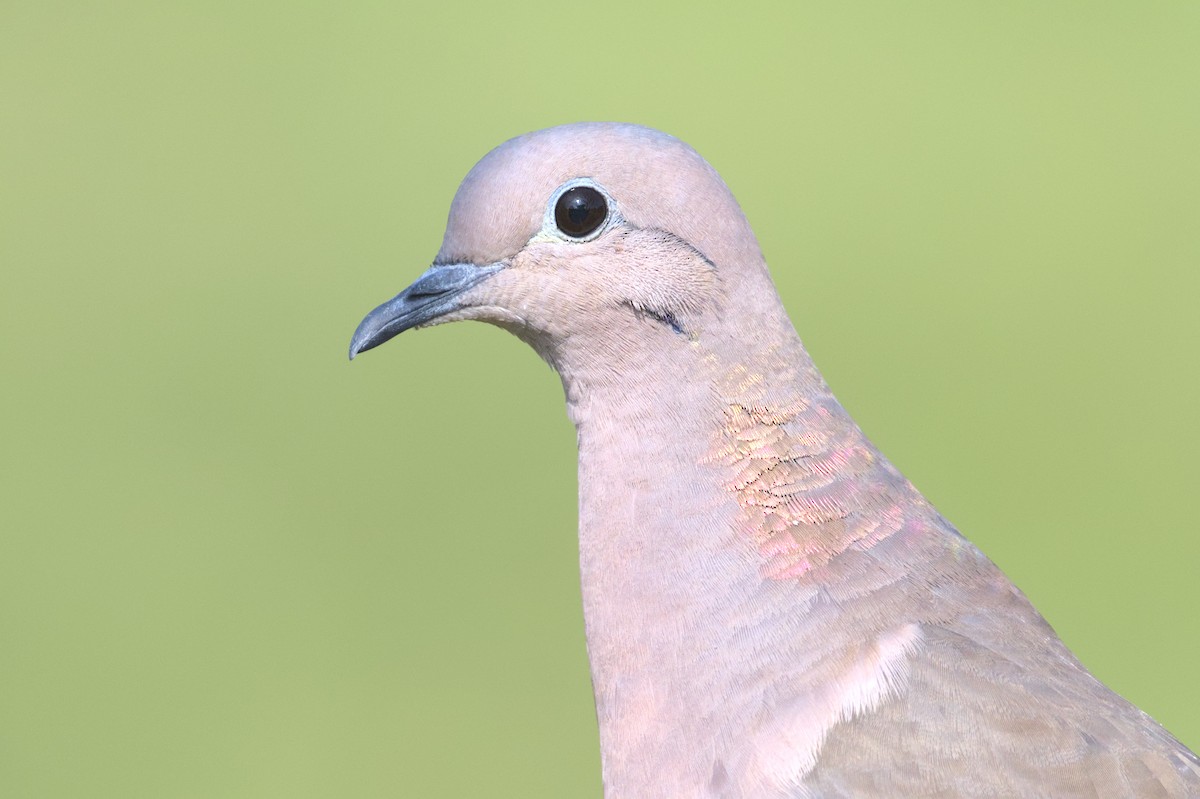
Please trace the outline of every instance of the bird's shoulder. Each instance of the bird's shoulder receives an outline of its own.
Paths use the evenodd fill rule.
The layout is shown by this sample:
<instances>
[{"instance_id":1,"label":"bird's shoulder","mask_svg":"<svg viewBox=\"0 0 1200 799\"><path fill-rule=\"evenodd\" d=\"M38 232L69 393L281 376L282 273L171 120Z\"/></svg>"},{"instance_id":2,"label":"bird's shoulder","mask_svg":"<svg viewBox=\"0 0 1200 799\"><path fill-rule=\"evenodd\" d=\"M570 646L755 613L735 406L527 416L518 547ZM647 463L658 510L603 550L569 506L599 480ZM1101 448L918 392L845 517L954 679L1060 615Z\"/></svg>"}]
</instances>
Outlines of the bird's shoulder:
<instances>
[{"instance_id":1,"label":"bird's shoulder","mask_svg":"<svg viewBox=\"0 0 1200 799\"><path fill-rule=\"evenodd\" d=\"M1200 797L1200 761L1155 721L1098 681L1080 664L1030 602L984 554L956 531L867 439L829 392L818 391L799 398L729 402L711 460L726 467L741 511L740 530L761 554L771 608L748 614L754 629L777 617L780 601L790 605L793 636L773 636L765 655L775 672L758 729L739 759L777 788L791 785L797 796L929 796ZM741 697L752 708L758 696Z\"/></svg>"},{"instance_id":2,"label":"bird's shoulder","mask_svg":"<svg viewBox=\"0 0 1200 799\"><path fill-rule=\"evenodd\" d=\"M835 664L825 684L843 679L833 711L826 714L818 748L803 755L806 767L801 784L815 796L907 796L1200 797L1200 760L1150 717L1091 675L1022 593L990 560L936 515L921 535L889 537L868 548L853 547L831 559L821 577L844 571L819 591L810 609L814 623L803 636L815 647L821 638L828 642L822 663Z\"/></svg>"},{"instance_id":3,"label":"bird's shoulder","mask_svg":"<svg viewBox=\"0 0 1200 799\"><path fill-rule=\"evenodd\" d=\"M921 624L919 642L894 669L890 694L860 713L849 713L829 728L803 786L821 796L915 796L1200 797L1200 760L1147 715L1094 679L1058 641L1040 648L1019 641L1004 648L990 646L968 631L949 625Z\"/></svg>"}]
</instances>

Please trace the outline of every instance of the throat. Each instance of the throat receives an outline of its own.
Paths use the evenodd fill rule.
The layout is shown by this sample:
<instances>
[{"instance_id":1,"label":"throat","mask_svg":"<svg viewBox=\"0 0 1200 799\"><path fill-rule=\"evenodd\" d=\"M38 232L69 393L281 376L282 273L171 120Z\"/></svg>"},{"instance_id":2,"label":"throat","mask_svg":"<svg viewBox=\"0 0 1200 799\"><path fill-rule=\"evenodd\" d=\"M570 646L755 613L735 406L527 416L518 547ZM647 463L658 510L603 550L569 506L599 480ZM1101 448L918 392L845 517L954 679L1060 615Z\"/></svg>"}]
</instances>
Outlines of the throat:
<instances>
[{"instance_id":1,"label":"throat","mask_svg":"<svg viewBox=\"0 0 1200 799\"><path fill-rule=\"evenodd\" d=\"M711 388L691 378L699 364L696 345L656 320L645 319L681 358L637 358L625 363L618 379L611 373L563 372L569 414L577 427L579 447L579 538L581 583L589 657L600 732L606 797L696 796L695 786L708 784L713 766L681 754L712 749L712 733L703 723L717 711L712 698L723 694L723 687L711 683L729 675L710 662L729 630L717 617L739 603L732 595L748 590L747 578L757 581L755 568L731 534L739 510L721 488L719 472L705 462L719 411ZM662 786L651 794L647 786Z\"/></svg>"},{"instance_id":2,"label":"throat","mask_svg":"<svg viewBox=\"0 0 1200 799\"><path fill-rule=\"evenodd\" d=\"M715 751L720 726L715 717L723 712L717 698L729 695L730 668L722 663L733 616L760 580L747 552L731 535L737 512L736 504L724 500L711 469L702 464L702 453L671 445L685 419L658 430L636 411L580 425L580 571L588 650L599 725L606 798L655 796L698 797L715 795L699 790L711 781L713 758L696 757L694 753ZM627 431L635 442L618 446L606 435L610 423Z\"/></svg>"}]
</instances>

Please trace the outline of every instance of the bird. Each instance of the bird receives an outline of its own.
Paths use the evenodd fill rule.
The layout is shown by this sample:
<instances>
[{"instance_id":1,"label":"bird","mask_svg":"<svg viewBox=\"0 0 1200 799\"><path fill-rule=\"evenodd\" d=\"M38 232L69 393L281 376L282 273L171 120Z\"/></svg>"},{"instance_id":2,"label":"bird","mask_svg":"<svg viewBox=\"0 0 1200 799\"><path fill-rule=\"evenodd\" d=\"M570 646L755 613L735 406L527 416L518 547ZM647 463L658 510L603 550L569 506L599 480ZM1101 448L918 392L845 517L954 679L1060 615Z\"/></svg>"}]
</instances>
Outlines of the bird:
<instances>
[{"instance_id":1,"label":"bird","mask_svg":"<svg viewBox=\"0 0 1200 799\"><path fill-rule=\"evenodd\" d=\"M921 797L1200 797L1200 759L1153 719L1092 676L1008 577L949 523L867 438L823 380L784 309L751 226L723 179L691 146L655 129L624 123L574 123L517 136L493 149L468 172L452 202L441 247L431 266L406 289L366 315L351 338L350 359L407 330L462 320L490 322L527 343L560 375L578 446L580 583L601 750L601 775L606 799Z\"/></svg>"}]
</instances>

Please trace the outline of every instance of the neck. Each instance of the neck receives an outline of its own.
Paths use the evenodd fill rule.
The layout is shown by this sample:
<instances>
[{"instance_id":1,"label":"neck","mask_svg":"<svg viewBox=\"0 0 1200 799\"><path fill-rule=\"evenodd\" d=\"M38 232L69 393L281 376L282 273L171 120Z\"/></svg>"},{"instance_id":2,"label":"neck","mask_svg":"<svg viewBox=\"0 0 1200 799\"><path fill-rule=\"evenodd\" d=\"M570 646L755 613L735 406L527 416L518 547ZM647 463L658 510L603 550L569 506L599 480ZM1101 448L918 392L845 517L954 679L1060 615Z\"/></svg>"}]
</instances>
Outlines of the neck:
<instances>
[{"instance_id":1,"label":"neck","mask_svg":"<svg viewBox=\"0 0 1200 799\"><path fill-rule=\"evenodd\" d=\"M579 438L581 580L589 651L600 731L607 798L770 795L763 786L739 787L739 764L718 758L752 737L762 699L764 669L802 672L812 661L799 632L818 587L820 569L864 534L847 519L870 491L892 502L903 481L874 451L832 397L785 318L774 343L756 336L756 353L725 359L703 338L691 342L667 329L613 349L626 354L615 370L609 356L603 372L558 364ZM836 480L828 473L853 470L860 479ZM777 492L780 475L793 482L790 495ZM729 364L760 363L757 374Z\"/></svg>"}]
</instances>

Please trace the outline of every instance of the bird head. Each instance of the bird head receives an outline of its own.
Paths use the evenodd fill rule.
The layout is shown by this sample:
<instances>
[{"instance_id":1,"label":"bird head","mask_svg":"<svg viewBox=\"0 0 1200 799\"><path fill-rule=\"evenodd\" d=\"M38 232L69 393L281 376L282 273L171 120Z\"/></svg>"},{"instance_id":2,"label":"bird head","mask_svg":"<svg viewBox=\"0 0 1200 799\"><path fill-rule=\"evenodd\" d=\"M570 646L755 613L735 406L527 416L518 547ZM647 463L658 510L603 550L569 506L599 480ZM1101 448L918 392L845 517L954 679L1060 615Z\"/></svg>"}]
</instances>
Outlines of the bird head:
<instances>
[{"instance_id":1,"label":"bird head","mask_svg":"<svg viewBox=\"0 0 1200 799\"><path fill-rule=\"evenodd\" d=\"M431 267L405 290L367 315L354 334L350 349L351 359L408 329L467 319L489 322L514 332L553 363L561 362L564 347L578 347L593 354L626 349L631 329L655 347L680 346L718 328L739 294L755 295L746 282L770 281L749 225L723 180L691 147L668 135L640 126L608 123L582 123L543 130L508 141L487 154L466 176L452 203L442 246Z\"/></svg>"}]
</instances>

